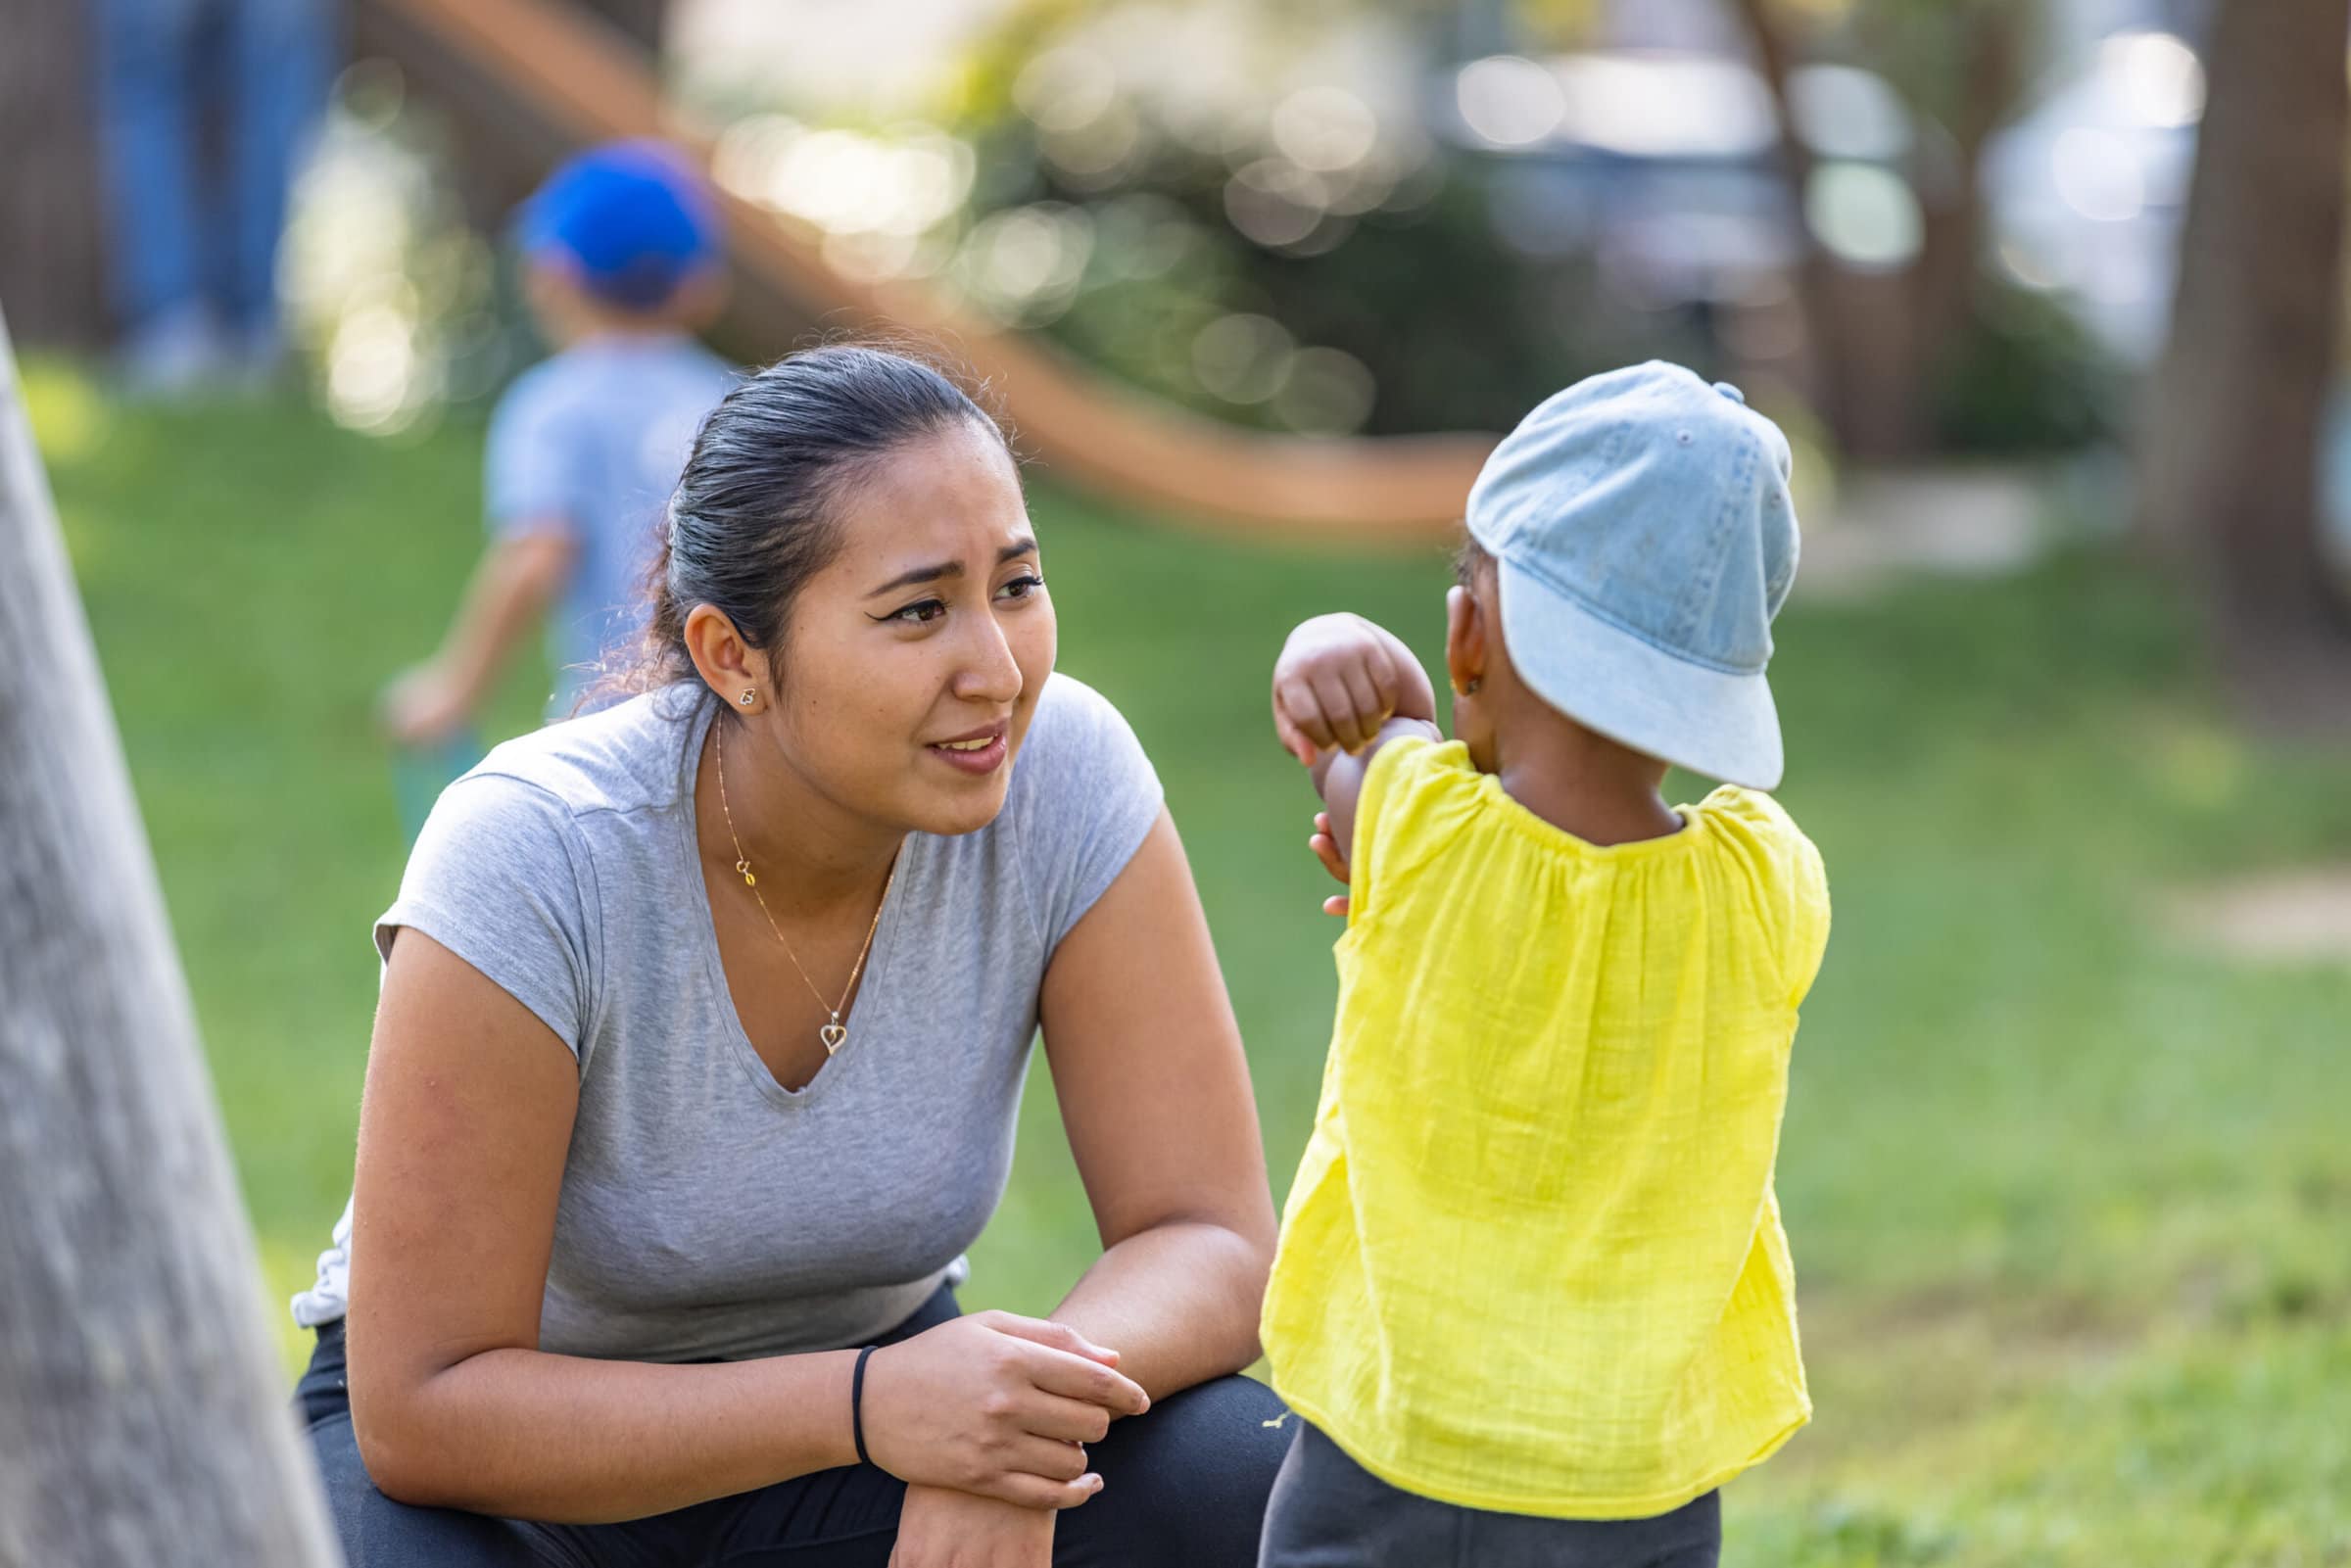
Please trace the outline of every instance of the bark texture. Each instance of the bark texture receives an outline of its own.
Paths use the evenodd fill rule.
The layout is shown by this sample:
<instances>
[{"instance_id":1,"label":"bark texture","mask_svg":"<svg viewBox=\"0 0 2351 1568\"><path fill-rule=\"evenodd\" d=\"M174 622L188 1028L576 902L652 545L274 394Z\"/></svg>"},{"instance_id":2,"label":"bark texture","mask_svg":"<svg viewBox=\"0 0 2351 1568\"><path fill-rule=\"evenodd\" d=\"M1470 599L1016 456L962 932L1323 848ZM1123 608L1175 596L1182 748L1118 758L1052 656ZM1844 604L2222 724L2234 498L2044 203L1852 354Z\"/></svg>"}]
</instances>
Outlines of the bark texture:
<instances>
[{"instance_id":1,"label":"bark texture","mask_svg":"<svg viewBox=\"0 0 2351 1568\"><path fill-rule=\"evenodd\" d=\"M202 1568L320 1568L339 1561L315 1475L264 1326L256 1252L228 1161L152 862L88 629L24 414L4 325L0 325L0 1568L166 1563Z\"/></svg>"},{"instance_id":2,"label":"bark texture","mask_svg":"<svg viewBox=\"0 0 2351 1568\"><path fill-rule=\"evenodd\" d=\"M2150 396L2138 455L2140 535L2203 595L2231 684L2254 716L2296 728L2351 724L2351 642L2339 582L2330 579L2320 544L2319 449L2340 333L2346 141L2351 125L2344 60L2351 11L2345 0L2225 0L2216 10L2206 57L2208 92L2182 246L2171 338Z\"/></svg>"},{"instance_id":3,"label":"bark texture","mask_svg":"<svg viewBox=\"0 0 2351 1568\"><path fill-rule=\"evenodd\" d=\"M0 297L15 330L27 345L87 350L107 342L110 318L103 294L102 244L92 76L86 35L90 7L79 0L0 0L0 148L6 151L5 174L0 174Z\"/></svg>"}]
</instances>

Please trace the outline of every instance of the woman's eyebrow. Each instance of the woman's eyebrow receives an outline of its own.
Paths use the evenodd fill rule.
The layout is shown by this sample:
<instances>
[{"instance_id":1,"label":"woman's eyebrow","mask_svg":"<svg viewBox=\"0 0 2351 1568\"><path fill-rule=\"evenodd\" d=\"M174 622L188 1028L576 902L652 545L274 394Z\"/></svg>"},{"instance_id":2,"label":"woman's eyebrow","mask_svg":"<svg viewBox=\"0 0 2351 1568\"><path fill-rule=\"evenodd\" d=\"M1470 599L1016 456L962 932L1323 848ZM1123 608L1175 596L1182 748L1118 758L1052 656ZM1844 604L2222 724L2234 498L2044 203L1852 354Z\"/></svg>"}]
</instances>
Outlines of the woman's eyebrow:
<instances>
[{"instance_id":1,"label":"woman's eyebrow","mask_svg":"<svg viewBox=\"0 0 2351 1568\"><path fill-rule=\"evenodd\" d=\"M877 597L910 587L937 581L941 579L963 577L965 569L961 562L953 560L912 568L868 593L868 598ZM1026 536L1009 544L999 551L997 559L999 565L1036 551L1037 547L1034 538Z\"/></svg>"}]
</instances>

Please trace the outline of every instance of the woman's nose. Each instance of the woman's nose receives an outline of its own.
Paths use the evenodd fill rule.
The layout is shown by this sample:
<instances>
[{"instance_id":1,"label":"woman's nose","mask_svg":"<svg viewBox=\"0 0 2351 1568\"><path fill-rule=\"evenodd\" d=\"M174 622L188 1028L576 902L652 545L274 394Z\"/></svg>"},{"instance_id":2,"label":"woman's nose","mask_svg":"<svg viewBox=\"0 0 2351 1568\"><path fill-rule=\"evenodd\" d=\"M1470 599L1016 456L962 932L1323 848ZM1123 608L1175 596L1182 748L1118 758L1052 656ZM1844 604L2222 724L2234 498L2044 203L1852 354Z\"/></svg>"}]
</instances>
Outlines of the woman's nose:
<instances>
[{"instance_id":1,"label":"woman's nose","mask_svg":"<svg viewBox=\"0 0 2351 1568\"><path fill-rule=\"evenodd\" d=\"M991 616L966 622L973 628L971 647L955 679L955 694L966 700L1010 703L1020 695L1023 686L1023 673L1002 628Z\"/></svg>"}]
</instances>

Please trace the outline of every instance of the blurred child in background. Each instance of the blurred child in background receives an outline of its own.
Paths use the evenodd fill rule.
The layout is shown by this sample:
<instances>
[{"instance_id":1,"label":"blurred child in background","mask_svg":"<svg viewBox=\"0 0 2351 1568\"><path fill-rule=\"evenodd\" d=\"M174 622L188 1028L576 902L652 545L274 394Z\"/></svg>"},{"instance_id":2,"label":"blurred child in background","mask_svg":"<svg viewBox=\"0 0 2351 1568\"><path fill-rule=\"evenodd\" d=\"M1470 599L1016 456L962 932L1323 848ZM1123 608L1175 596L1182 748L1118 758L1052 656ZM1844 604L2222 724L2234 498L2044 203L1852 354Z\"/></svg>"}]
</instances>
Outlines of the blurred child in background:
<instances>
[{"instance_id":1,"label":"blurred child in background","mask_svg":"<svg viewBox=\"0 0 2351 1568\"><path fill-rule=\"evenodd\" d=\"M1336 1026L1315 1129L1289 1199L1262 1325L1274 1386L1304 1422L1276 1485L1264 1536L1263 1568L1703 1568L1719 1560L1718 1486L1776 1450L1809 1416L1773 1171L1798 1010L1821 962L1830 917L1822 860L1767 789L1782 776L1782 743L1764 668L1798 553L1786 440L1730 388L1655 363L1597 376L1550 399L1496 450L1471 494L1460 585L1449 593L1445 664L1456 695L1454 740L1438 734L1432 684L1400 640L1354 615L1320 616L1293 632L1272 677L1275 728L1325 798L1314 848L1348 886ZM1669 763L1735 784L1676 808L1660 792Z\"/></svg>"},{"instance_id":2,"label":"blurred child in background","mask_svg":"<svg viewBox=\"0 0 2351 1568\"><path fill-rule=\"evenodd\" d=\"M691 335L712 318L723 294L722 235L714 198L675 151L654 142L628 142L592 149L559 167L522 209L518 225L527 302L554 355L516 379L501 400L490 427L485 467L485 505L491 541L438 652L391 682L381 700L384 728L407 752L403 795L422 794L421 805L480 754L472 724L514 648L543 618L555 685L546 712L551 721L571 715L605 650L634 637L642 617L642 579L653 556L655 526L701 419L734 383L736 373ZM411 831L423 812L403 799Z\"/></svg>"}]
</instances>

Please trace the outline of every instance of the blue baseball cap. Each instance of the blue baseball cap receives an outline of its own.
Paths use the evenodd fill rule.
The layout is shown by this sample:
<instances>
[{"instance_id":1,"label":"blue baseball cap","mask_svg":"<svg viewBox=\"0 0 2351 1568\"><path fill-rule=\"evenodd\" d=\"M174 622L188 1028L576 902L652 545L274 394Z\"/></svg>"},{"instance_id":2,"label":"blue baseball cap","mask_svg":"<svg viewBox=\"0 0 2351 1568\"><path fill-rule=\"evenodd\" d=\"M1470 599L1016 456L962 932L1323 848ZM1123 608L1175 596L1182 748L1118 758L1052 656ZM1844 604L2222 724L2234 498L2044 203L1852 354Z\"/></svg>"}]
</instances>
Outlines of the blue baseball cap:
<instances>
[{"instance_id":1,"label":"blue baseball cap","mask_svg":"<svg viewBox=\"0 0 2351 1568\"><path fill-rule=\"evenodd\" d=\"M1543 402L1493 452L1471 490L1467 532L1498 562L1503 639L1512 667L1542 699L1587 728L1705 777L1761 789L1777 787L1784 771L1783 741L1765 669L1773 646L1769 627L1784 602L1798 567L1799 530L1789 491L1792 452L1778 426L1749 408L1736 386L1707 382L1682 366L1655 361L1587 378Z\"/></svg>"},{"instance_id":2,"label":"blue baseball cap","mask_svg":"<svg viewBox=\"0 0 2351 1568\"><path fill-rule=\"evenodd\" d=\"M717 261L722 254L722 229L714 196L676 149L655 140L609 143L581 153L557 167L524 205L518 220L518 240L526 256L557 251L569 259L589 291L617 306L641 309L661 306L689 277Z\"/></svg>"}]
</instances>

